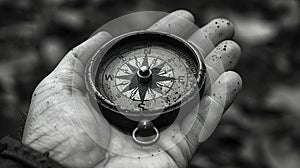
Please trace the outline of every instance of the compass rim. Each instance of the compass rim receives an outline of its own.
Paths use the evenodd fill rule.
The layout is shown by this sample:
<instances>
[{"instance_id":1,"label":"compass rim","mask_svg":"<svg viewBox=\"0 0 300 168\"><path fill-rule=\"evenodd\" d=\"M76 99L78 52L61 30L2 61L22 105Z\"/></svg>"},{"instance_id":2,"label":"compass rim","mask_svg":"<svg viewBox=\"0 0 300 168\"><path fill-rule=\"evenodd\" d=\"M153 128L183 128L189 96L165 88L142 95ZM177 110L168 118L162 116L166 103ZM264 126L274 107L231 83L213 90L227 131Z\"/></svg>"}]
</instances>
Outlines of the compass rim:
<instances>
[{"instance_id":1,"label":"compass rim","mask_svg":"<svg viewBox=\"0 0 300 168\"><path fill-rule=\"evenodd\" d=\"M86 69L85 83L86 83L88 91L97 102L107 109L113 112L128 116L156 116L167 113L172 112L177 109L179 109L186 104L197 97L201 91L204 86L205 82L206 68L204 63L204 59L202 55L196 48L193 44L174 34L164 32L160 31L155 31L144 30L140 31L135 31L123 34L115 37L106 43L92 56ZM110 100L105 95L100 92L96 85L97 85L93 78L93 74L98 74L99 70L99 66L108 51L122 40L128 37L142 35L146 35L144 34L163 36L170 38L184 45L189 52L193 53L194 58L191 58L196 60L197 68L197 76L196 80L197 82L197 86L195 86L190 90L184 94L180 100L171 105L166 107L162 107L157 110L148 110L152 113L146 112L149 111L139 113L135 112L131 112L127 110L124 110L121 106L116 104ZM202 94L201 92L200 97L201 99ZM94 68L96 70L93 72Z\"/></svg>"}]
</instances>

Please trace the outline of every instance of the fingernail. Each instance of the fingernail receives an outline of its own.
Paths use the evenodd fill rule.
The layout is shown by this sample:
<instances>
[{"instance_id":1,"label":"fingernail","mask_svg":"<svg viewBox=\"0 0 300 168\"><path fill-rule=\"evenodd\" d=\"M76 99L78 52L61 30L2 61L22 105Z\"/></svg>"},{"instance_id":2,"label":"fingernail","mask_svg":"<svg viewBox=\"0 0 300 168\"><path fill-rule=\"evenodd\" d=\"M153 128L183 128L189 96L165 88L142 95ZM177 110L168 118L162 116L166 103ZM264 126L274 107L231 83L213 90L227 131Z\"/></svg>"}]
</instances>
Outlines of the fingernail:
<instances>
[{"instance_id":1,"label":"fingernail","mask_svg":"<svg viewBox=\"0 0 300 168\"><path fill-rule=\"evenodd\" d=\"M226 75L226 98L229 100L226 100L225 109L226 110L231 104L237 95L238 95L242 88L243 83L241 77L237 73L232 71L227 71L225 77Z\"/></svg>"}]
</instances>

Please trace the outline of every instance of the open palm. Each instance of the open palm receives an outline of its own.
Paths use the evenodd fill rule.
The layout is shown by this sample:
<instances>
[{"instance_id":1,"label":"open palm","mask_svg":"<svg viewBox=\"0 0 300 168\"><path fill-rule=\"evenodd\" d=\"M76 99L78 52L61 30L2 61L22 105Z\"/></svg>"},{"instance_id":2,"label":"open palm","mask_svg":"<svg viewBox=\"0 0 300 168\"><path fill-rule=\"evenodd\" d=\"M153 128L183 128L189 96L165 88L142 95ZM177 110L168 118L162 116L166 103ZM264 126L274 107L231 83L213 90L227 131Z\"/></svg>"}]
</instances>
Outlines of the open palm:
<instances>
[{"instance_id":1,"label":"open palm","mask_svg":"<svg viewBox=\"0 0 300 168\"><path fill-rule=\"evenodd\" d=\"M218 123L223 113L231 103L243 85L240 76L236 73L231 71L237 64L240 54L240 48L235 42L228 40L232 38L234 34L233 24L224 19L215 19L207 25L193 33L188 40L204 55L209 77L207 81L204 96L196 107L186 117L182 123L173 124L168 130L163 132L163 136L157 144L149 147L141 147L132 142L132 139L109 126L105 119L95 111L87 95L84 80L84 68L89 58L106 42L112 38L107 32L100 32L95 35L69 52L63 59L52 73L45 78L34 91L25 127L22 142L39 151L44 152L48 151L51 157L64 165L71 167L108 167L137 168L150 167L156 168L173 167L187 167L199 143L204 141L211 134ZM148 29L182 35L189 31L186 23L195 21L193 17L188 11L176 11L160 20ZM185 21L177 18L184 18Z\"/></svg>"}]
</instances>

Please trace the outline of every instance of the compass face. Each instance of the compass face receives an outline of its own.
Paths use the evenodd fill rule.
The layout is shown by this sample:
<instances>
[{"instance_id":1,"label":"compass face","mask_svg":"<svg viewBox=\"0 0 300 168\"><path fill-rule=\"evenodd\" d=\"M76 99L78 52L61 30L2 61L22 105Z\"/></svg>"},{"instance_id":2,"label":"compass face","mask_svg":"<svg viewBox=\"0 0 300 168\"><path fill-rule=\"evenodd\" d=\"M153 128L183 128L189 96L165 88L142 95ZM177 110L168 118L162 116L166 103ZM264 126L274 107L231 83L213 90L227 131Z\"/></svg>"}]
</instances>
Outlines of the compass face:
<instances>
[{"instance_id":1,"label":"compass face","mask_svg":"<svg viewBox=\"0 0 300 168\"><path fill-rule=\"evenodd\" d=\"M104 56L99 66L96 78L96 86L102 95L111 102L117 105L123 110L127 112L139 113L145 111L153 111L166 108L182 101L184 96L194 91L197 85L197 64L189 53L182 49L166 41L161 41L137 39L119 44L111 48Z\"/></svg>"}]
</instances>

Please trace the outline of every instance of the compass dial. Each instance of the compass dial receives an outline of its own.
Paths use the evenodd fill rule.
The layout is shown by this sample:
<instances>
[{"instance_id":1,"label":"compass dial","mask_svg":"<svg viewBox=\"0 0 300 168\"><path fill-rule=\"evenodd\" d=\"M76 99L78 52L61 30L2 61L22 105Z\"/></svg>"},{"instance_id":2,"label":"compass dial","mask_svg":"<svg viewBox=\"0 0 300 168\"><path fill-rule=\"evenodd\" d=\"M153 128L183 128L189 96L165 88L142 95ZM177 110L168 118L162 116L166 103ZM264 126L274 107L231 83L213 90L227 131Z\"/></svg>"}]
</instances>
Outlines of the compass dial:
<instances>
[{"instance_id":1,"label":"compass dial","mask_svg":"<svg viewBox=\"0 0 300 168\"><path fill-rule=\"evenodd\" d=\"M146 146L156 143L159 139L161 131L169 127L180 115L180 111L189 112L196 104L202 95L205 81L205 75L206 71L203 59L191 44L177 36L160 32L139 31L129 33L116 37L104 45L92 58L86 70L86 79L87 88L91 95L97 102L99 110L108 122L126 134L132 136L134 142L139 145Z\"/></svg>"},{"instance_id":2,"label":"compass dial","mask_svg":"<svg viewBox=\"0 0 300 168\"><path fill-rule=\"evenodd\" d=\"M164 109L177 103L182 101L184 96L194 91L197 86L197 74L198 64L191 58L191 54L171 43L152 40L142 41L144 40L138 40L136 41L131 41L111 48L104 56L103 60L100 64L96 79L97 86L101 94L124 111L131 113L139 113L145 111L155 111L160 109Z\"/></svg>"}]
</instances>

